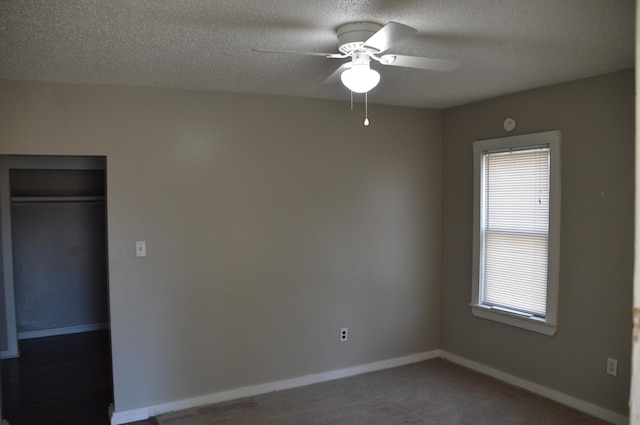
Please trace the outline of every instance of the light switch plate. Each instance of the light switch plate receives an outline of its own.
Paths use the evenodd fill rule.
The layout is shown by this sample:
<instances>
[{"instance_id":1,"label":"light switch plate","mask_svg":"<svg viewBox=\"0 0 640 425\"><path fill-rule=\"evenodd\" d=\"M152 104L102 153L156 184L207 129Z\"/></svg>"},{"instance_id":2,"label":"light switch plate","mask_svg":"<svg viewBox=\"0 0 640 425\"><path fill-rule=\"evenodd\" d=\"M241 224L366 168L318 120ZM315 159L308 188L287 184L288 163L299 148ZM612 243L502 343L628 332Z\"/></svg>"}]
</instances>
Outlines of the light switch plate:
<instances>
[{"instance_id":1,"label":"light switch plate","mask_svg":"<svg viewBox=\"0 0 640 425\"><path fill-rule=\"evenodd\" d=\"M146 242L144 241L136 241L136 256L139 257L145 257L146 255Z\"/></svg>"}]
</instances>

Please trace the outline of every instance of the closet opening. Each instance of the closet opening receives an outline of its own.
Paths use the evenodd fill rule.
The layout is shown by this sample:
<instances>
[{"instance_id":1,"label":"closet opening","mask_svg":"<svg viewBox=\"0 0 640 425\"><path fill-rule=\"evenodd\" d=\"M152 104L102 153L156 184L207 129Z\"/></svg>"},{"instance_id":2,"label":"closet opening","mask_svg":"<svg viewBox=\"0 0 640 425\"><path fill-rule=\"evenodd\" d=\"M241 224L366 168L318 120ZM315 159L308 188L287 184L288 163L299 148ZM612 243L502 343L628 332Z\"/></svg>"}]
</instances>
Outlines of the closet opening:
<instances>
[{"instance_id":1,"label":"closet opening","mask_svg":"<svg viewBox=\"0 0 640 425\"><path fill-rule=\"evenodd\" d=\"M2 301L5 313L0 319L0 352L2 356L2 412L11 425L49 423L56 417L58 423L79 423L107 417L108 406L113 400L109 322L109 303L106 220L106 157L0 156L0 233L2 240Z\"/></svg>"}]
</instances>

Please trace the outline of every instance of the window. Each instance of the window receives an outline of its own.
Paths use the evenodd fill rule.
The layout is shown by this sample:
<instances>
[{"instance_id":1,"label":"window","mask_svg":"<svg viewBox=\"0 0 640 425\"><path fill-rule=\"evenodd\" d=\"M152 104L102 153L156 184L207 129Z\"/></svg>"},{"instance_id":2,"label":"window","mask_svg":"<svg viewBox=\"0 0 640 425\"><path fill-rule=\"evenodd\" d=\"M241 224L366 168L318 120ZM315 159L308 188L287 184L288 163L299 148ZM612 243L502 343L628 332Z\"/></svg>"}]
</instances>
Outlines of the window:
<instances>
[{"instance_id":1,"label":"window","mask_svg":"<svg viewBox=\"0 0 640 425\"><path fill-rule=\"evenodd\" d=\"M474 142L474 227L472 311L475 316L549 335L555 334L557 327L557 303L559 259L560 180L560 131L547 132Z\"/></svg>"}]
</instances>

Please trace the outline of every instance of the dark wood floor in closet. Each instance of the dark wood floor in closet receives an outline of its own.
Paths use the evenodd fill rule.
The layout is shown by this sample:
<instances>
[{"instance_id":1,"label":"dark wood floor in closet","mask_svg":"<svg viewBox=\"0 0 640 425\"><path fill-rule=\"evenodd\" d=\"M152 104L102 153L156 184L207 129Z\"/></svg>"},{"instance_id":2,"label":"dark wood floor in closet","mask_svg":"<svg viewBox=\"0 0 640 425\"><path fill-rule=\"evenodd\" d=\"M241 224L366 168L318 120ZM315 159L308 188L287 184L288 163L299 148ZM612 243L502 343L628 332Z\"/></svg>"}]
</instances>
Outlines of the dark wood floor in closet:
<instances>
[{"instance_id":1,"label":"dark wood floor in closet","mask_svg":"<svg viewBox=\"0 0 640 425\"><path fill-rule=\"evenodd\" d=\"M21 354L20 358L2 360L2 396L4 415L11 425L51 425L55 424L74 425L108 425L108 407L113 398L109 337L108 330L75 334L40 338L19 341L19 347Z\"/></svg>"}]
</instances>

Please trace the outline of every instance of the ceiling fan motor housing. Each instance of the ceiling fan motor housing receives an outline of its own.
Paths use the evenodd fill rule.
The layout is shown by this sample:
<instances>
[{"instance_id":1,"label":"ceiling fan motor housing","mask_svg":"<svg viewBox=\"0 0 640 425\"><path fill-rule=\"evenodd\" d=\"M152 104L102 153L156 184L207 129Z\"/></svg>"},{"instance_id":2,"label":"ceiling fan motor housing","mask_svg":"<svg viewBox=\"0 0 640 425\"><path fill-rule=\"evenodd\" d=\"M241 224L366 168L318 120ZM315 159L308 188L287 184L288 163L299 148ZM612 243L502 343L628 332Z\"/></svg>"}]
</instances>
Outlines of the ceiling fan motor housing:
<instances>
[{"instance_id":1,"label":"ceiling fan motor housing","mask_svg":"<svg viewBox=\"0 0 640 425\"><path fill-rule=\"evenodd\" d=\"M339 43L339 51L344 54L350 54L361 49L364 42L370 38L375 33L382 28L382 25L370 22L359 22L355 23L348 23L337 28L337 36Z\"/></svg>"}]
</instances>

